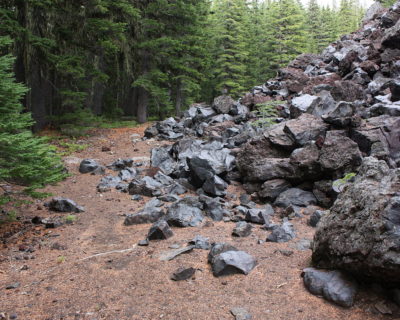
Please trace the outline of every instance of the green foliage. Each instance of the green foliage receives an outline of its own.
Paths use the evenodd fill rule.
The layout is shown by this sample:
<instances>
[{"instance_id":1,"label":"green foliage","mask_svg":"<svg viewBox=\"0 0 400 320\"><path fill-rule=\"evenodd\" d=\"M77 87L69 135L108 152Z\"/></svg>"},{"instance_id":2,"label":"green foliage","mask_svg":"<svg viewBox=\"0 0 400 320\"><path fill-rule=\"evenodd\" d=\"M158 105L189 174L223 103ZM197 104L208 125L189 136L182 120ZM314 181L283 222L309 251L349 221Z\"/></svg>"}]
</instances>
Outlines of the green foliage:
<instances>
[{"instance_id":1,"label":"green foliage","mask_svg":"<svg viewBox=\"0 0 400 320\"><path fill-rule=\"evenodd\" d=\"M6 223L9 222L15 222L17 219L17 212L14 210L9 210L11 211L7 211L5 214L1 214L0 217L0 224Z\"/></svg>"},{"instance_id":2,"label":"green foliage","mask_svg":"<svg viewBox=\"0 0 400 320\"><path fill-rule=\"evenodd\" d=\"M345 185L346 185L353 180L356 175L356 173L350 172L352 173L347 173L343 178L335 180L332 185L332 188L337 192L341 192L343 189Z\"/></svg>"},{"instance_id":3,"label":"green foliage","mask_svg":"<svg viewBox=\"0 0 400 320\"><path fill-rule=\"evenodd\" d=\"M77 216L75 215L69 215L65 217L65 221L67 224L71 224L75 222L77 220Z\"/></svg>"},{"instance_id":4,"label":"green foliage","mask_svg":"<svg viewBox=\"0 0 400 320\"><path fill-rule=\"evenodd\" d=\"M281 102L277 101L270 101L260 104L256 105L256 108L257 120L253 122L253 125L265 129L270 126L276 123L275 121L278 116L278 112L277 107Z\"/></svg>"},{"instance_id":5,"label":"green foliage","mask_svg":"<svg viewBox=\"0 0 400 320\"><path fill-rule=\"evenodd\" d=\"M25 185L31 189L42 187L46 184L58 182L65 177L61 161L54 147L50 146L46 143L46 139L34 136L30 130L33 121L29 113L23 113L23 108L20 102L26 91L25 87L19 84L14 81L14 76L11 70L13 59L10 55L4 55L0 57L0 174L1 179L11 180ZM10 39L5 37L0 37L0 49L10 44Z\"/></svg>"}]
</instances>

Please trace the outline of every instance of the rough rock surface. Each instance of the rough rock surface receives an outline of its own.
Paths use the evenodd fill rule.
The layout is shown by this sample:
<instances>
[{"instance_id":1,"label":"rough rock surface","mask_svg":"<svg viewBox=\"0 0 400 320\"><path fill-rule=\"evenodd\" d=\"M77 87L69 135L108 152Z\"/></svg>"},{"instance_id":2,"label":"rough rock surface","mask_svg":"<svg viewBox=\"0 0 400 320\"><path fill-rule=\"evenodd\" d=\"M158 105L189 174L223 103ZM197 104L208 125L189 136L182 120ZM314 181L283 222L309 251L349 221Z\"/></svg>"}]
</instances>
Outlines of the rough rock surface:
<instances>
[{"instance_id":1,"label":"rough rock surface","mask_svg":"<svg viewBox=\"0 0 400 320\"><path fill-rule=\"evenodd\" d=\"M371 278L377 281L394 284L400 284L400 234L399 230L400 222L400 196L399 192L400 182L400 169L390 169L386 163L371 157L366 157L363 162L355 180L341 193L328 214L324 215L318 225L313 244L313 263L317 266L323 268L347 270L360 277Z\"/></svg>"}]
</instances>

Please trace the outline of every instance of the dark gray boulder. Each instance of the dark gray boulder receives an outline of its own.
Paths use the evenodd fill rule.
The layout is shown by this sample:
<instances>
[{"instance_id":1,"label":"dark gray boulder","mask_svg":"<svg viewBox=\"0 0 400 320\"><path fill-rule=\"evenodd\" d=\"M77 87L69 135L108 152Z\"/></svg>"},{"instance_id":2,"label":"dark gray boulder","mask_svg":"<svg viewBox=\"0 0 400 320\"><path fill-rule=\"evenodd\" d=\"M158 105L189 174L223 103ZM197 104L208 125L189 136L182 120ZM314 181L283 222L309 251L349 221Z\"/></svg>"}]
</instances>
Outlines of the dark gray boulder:
<instances>
[{"instance_id":1,"label":"dark gray boulder","mask_svg":"<svg viewBox=\"0 0 400 320\"><path fill-rule=\"evenodd\" d=\"M50 210L58 212L69 212L78 213L83 212L85 211L83 207L78 205L76 202L70 199L59 197L57 197L52 199L52 200L45 204L49 209Z\"/></svg>"},{"instance_id":2,"label":"dark gray boulder","mask_svg":"<svg viewBox=\"0 0 400 320\"><path fill-rule=\"evenodd\" d=\"M258 160L254 162L249 162L244 166L240 166L243 175L247 181L254 182L265 182L266 180L279 179L299 178L300 173L296 171L297 168L291 163L289 158L265 158L267 159Z\"/></svg>"},{"instance_id":3,"label":"dark gray boulder","mask_svg":"<svg viewBox=\"0 0 400 320\"><path fill-rule=\"evenodd\" d=\"M195 273L196 269L192 268L193 267L188 268L180 267L175 271L171 277L171 280L177 281L181 281L186 280L192 278Z\"/></svg>"},{"instance_id":4,"label":"dark gray boulder","mask_svg":"<svg viewBox=\"0 0 400 320\"><path fill-rule=\"evenodd\" d=\"M281 193L285 191L291 187L291 184L287 181L283 179L275 179L264 182L263 184L260 191L258 193L259 196L264 199L268 201L274 201Z\"/></svg>"},{"instance_id":5,"label":"dark gray boulder","mask_svg":"<svg viewBox=\"0 0 400 320\"><path fill-rule=\"evenodd\" d=\"M305 287L314 295L323 296L327 300L344 307L351 307L354 303L354 299L357 292L357 284L351 277L339 271L318 270L314 268L307 268L303 270L303 279Z\"/></svg>"},{"instance_id":6,"label":"dark gray boulder","mask_svg":"<svg viewBox=\"0 0 400 320\"><path fill-rule=\"evenodd\" d=\"M270 223L269 222L270 216L274 214L274 210L271 205L267 204L264 208L252 208L246 211L245 218L246 221L258 224L262 224L262 225Z\"/></svg>"},{"instance_id":7,"label":"dark gray boulder","mask_svg":"<svg viewBox=\"0 0 400 320\"><path fill-rule=\"evenodd\" d=\"M237 222L235 227L232 232L232 235L236 237L246 237L250 235L252 230L252 225L244 221L240 221L238 222Z\"/></svg>"},{"instance_id":8,"label":"dark gray boulder","mask_svg":"<svg viewBox=\"0 0 400 320\"><path fill-rule=\"evenodd\" d=\"M113 176L109 175L104 177L100 180L100 182L97 186L97 191L100 192L105 192L109 191L113 188L115 188L120 182L121 184L121 178L118 176Z\"/></svg>"},{"instance_id":9,"label":"dark gray boulder","mask_svg":"<svg viewBox=\"0 0 400 320\"><path fill-rule=\"evenodd\" d=\"M229 212L225 209L224 205L221 198L217 197L218 198L213 198L205 196L201 196L200 199L204 206L204 210L207 216L211 218L212 220L217 221L221 221L226 214L227 216Z\"/></svg>"},{"instance_id":10,"label":"dark gray boulder","mask_svg":"<svg viewBox=\"0 0 400 320\"><path fill-rule=\"evenodd\" d=\"M370 155L380 159L384 160L392 166L395 167L397 162L399 164L400 156L400 117L379 116L367 119L361 123L359 127L353 129L350 134L351 139L357 143L361 151L367 155Z\"/></svg>"},{"instance_id":11,"label":"dark gray boulder","mask_svg":"<svg viewBox=\"0 0 400 320\"><path fill-rule=\"evenodd\" d=\"M118 177L123 181L130 181L135 178L138 174L137 170L133 168L131 168L127 167L129 168L124 169L119 172Z\"/></svg>"},{"instance_id":12,"label":"dark gray boulder","mask_svg":"<svg viewBox=\"0 0 400 320\"><path fill-rule=\"evenodd\" d=\"M125 218L124 223L125 226L134 225L140 224L153 223L157 221L162 217L166 214L165 213L163 209L158 207L145 207L144 209L136 213L132 214L127 214Z\"/></svg>"},{"instance_id":13,"label":"dark gray boulder","mask_svg":"<svg viewBox=\"0 0 400 320\"><path fill-rule=\"evenodd\" d=\"M236 273L242 273L246 275L250 273L252 269L256 266L257 262L252 256L247 253L243 251L226 251L216 256L212 261L212 269L214 276L221 276L228 275Z\"/></svg>"},{"instance_id":14,"label":"dark gray boulder","mask_svg":"<svg viewBox=\"0 0 400 320\"><path fill-rule=\"evenodd\" d=\"M160 168L163 173L169 175L174 172L175 168L176 170L177 163L173 158L171 155L172 146L164 146L157 148L153 148L151 151L151 166L153 167Z\"/></svg>"},{"instance_id":15,"label":"dark gray boulder","mask_svg":"<svg viewBox=\"0 0 400 320\"><path fill-rule=\"evenodd\" d=\"M294 229L292 224L286 221L281 225L277 225L272 227L272 231L270 235L267 237L266 241L271 242L279 242L277 243L287 242L295 238L295 234Z\"/></svg>"},{"instance_id":16,"label":"dark gray boulder","mask_svg":"<svg viewBox=\"0 0 400 320\"><path fill-rule=\"evenodd\" d=\"M209 195L218 197L227 195L226 194L226 190L228 186L228 185L223 179L216 175L212 176L214 177L207 178L202 187L203 190Z\"/></svg>"},{"instance_id":17,"label":"dark gray boulder","mask_svg":"<svg viewBox=\"0 0 400 320\"><path fill-rule=\"evenodd\" d=\"M119 171L129 167L132 167L134 162L133 159L122 159L120 158L118 159L106 167L115 171Z\"/></svg>"},{"instance_id":18,"label":"dark gray boulder","mask_svg":"<svg viewBox=\"0 0 400 320\"><path fill-rule=\"evenodd\" d=\"M211 249L208 255L208 262L211 264L215 257L224 252L231 251L238 251L238 249L231 245L227 243L213 243L211 247Z\"/></svg>"},{"instance_id":19,"label":"dark gray boulder","mask_svg":"<svg viewBox=\"0 0 400 320\"><path fill-rule=\"evenodd\" d=\"M159 220L152 225L148 233L147 238L147 239L152 240L164 240L169 238L173 236L173 232L166 221L164 220Z\"/></svg>"},{"instance_id":20,"label":"dark gray boulder","mask_svg":"<svg viewBox=\"0 0 400 320\"><path fill-rule=\"evenodd\" d=\"M391 101L394 102L399 101L400 99L400 80L397 79L395 80L390 81L389 86L391 93Z\"/></svg>"},{"instance_id":21,"label":"dark gray boulder","mask_svg":"<svg viewBox=\"0 0 400 320\"><path fill-rule=\"evenodd\" d=\"M285 208L290 206L291 205L302 207L306 207L310 205L314 205L318 203L315 197L312 192L301 190L303 189L295 188L290 188L279 195L277 199L275 200L274 205L276 206Z\"/></svg>"},{"instance_id":22,"label":"dark gray boulder","mask_svg":"<svg viewBox=\"0 0 400 320\"><path fill-rule=\"evenodd\" d=\"M190 245L195 245L193 246L197 249L208 250L211 248L211 245L209 241L209 238L204 237L200 235L198 235L190 241L189 242Z\"/></svg>"},{"instance_id":23,"label":"dark gray boulder","mask_svg":"<svg viewBox=\"0 0 400 320\"><path fill-rule=\"evenodd\" d=\"M79 168L79 172L82 173L105 174L105 170L104 166L100 165L96 160L92 159L84 159L80 164Z\"/></svg>"},{"instance_id":24,"label":"dark gray boulder","mask_svg":"<svg viewBox=\"0 0 400 320\"><path fill-rule=\"evenodd\" d=\"M386 163L371 157L366 157L363 161L358 174L354 182L349 184L339 196L330 210L329 214L324 215L319 224L314 238L312 259L316 267L345 270L358 276L393 285L400 285L400 234L399 230L400 222L400 198L399 193L400 173L398 169L390 169Z\"/></svg>"},{"instance_id":25,"label":"dark gray boulder","mask_svg":"<svg viewBox=\"0 0 400 320\"><path fill-rule=\"evenodd\" d=\"M353 103L343 101L338 103L337 103L334 109L330 112L325 115L322 116L322 119L326 122L335 126L342 128L350 125L352 121L352 115L353 117L355 111L355 107Z\"/></svg>"},{"instance_id":26,"label":"dark gray boulder","mask_svg":"<svg viewBox=\"0 0 400 320\"><path fill-rule=\"evenodd\" d=\"M308 223L310 226L315 227L316 227L318 223L325 214L327 214L327 211L317 210L310 216Z\"/></svg>"},{"instance_id":27,"label":"dark gray boulder","mask_svg":"<svg viewBox=\"0 0 400 320\"><path fill-rule=\"evenodd\" d=\"M166 219L168 223L174 226L181 227L192 227L197 226L203 221L204 217L202 212L203 206L199 201L198 197L186 197L174 203L168 208L167 213Z\"/></svg>"},{"instance_id":28,"label":"dark gray boulder","mask_svg":"<svg viewBox=\"0 0 400 320\"><path fill-rule=\"evenodd\" d=\"M400 19L394 26L389 29L386 30L384 36L382 40L382 45L388 48L396 49L400 49Z\"/></svg>"},{"instance_id":29,"label":"dark gray boulder","mask_svg":"<svg viewBox=\"0 0 400 320\"><path fill-rule=\"evenodd\" d=\"M158 196L162 194L163 193L162 191L163 185L159 182L152 178L148 176L146 176L141 179L137 180L137 179L133 180L129 185L129 194L133 195L134 194L138 194L150 197L154 196Z\"/></svg>"}]
</instances>

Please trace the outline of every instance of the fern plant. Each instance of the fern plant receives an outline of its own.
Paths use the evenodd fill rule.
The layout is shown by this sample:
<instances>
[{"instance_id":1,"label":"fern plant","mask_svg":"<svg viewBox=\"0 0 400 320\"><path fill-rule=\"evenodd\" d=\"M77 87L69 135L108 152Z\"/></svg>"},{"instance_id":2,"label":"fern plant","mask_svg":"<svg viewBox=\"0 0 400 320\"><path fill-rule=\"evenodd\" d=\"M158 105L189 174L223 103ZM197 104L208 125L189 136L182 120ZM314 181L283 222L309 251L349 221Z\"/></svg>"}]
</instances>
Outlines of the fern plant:
<instances>
[{"instance_id":1,"label":"fern plant","mask_svg":"<svg viewBox=\"0 0 400 320\"><path fill-rule=\"evenodd\" d=\"M276 123L275 122L275 121L278 116L278 112L277 107L281 102L277 101L269 101L264 103L256 105L256 114L258 119L252 123L254 126L263 128L264 129Z\"/></svg>"}]
</instances>

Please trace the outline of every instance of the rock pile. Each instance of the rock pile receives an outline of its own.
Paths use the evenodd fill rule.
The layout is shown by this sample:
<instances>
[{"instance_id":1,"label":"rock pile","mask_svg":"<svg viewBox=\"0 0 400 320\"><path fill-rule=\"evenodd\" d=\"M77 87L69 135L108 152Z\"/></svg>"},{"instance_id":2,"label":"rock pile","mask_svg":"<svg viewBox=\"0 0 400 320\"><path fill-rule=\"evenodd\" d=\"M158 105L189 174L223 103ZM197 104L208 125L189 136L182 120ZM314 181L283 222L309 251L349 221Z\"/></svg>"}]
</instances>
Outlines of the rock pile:
<instances>
[{"instance_id":1,"label":"rock pile","mask_svg":"<svg viewBox=\"0 0 400 320\"><path fill-rule=\"evenodd\" d=\"M302 54L280 71L277 77L253 89L237 102L228 96L217 97L211 105L194 104L179 118L169 118L148 128L143 139L169 140L175 143L152 149L150 160L153 174L148 174L131 160L118 160L108 167L118 172L118 176L104 176L97 189L101 193L114 188L129 193L135 199L145 196L153 198L138 213L126 215L125 224L153 223L148 235L148 240L163 239L173 236L172 227L191 227L201 225L207 216L216 221L232 221L237 223L233 231L233 236L244 237L251 233L253 224L261 224L263 228L270 231L266 241L282 242L291 241L297 234L287 217L301 216L304 209L312 213L309 223L317 228L313 246L313 263L318 267L347 271L383 283L400 284L400 183L399 179L400 153L400 1L387 11L377 4L369 10L360 29L332 44L321 54ZM323 296L329 300L347 307L352 305L356 290L353 280L339 272L305 269L304 282L311 293ZM256 266L255 258L223 242L212 246L209 257L214 275L218 276L235 272L247 274ZM256 118L254 111L260 104L277 109L279 116L269 120L273 125L263 128L251 122ZM242 196L240 205L233 205L227 187L233 181L240 182L250 196ZM102 173L103 168L90 158L81 164L81 172ZM276 210L284 217L277 225L270 222ZM196 243L182 250L186 252L198 248ZM317 206L331 209L322 212ZM174 277L179 280L179 271Z\"/></svg>"}]
</instances>

